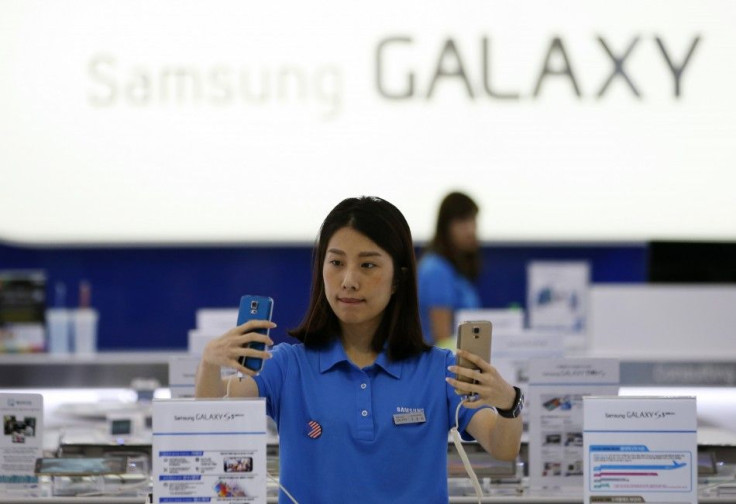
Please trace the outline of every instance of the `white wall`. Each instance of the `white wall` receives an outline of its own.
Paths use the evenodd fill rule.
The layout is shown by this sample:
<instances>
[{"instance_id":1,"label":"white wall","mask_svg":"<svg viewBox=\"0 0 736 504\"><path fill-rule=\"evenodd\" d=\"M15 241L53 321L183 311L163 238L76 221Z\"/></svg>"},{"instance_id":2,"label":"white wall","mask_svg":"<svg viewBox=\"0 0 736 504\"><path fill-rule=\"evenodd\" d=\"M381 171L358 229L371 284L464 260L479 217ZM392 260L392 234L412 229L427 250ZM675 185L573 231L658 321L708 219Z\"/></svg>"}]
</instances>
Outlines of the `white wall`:
<instances>
[{"instance_id":1,"label":"white wall","mask_svg":"<svg viewBox=\"0 0 736 504\"><path fill-rule=\"evenodd\" d=\"M593 285L590 290L589 339L589 353L593 356L600 356L654 361L670 359L674 360L717 361L733 362L736 354L736 286L698 285Z\"/></svg>"},{"instance_id":2,"label":"white wall","mask_svg":"<svg viewBox=\"0 0 736 504\"><path fill-rule=\"evenodd\" d=\"M381 194L404 210L418 239L429 237L439 199L450 189L466 189L482 203L481 237L490 240L642 240L656 238L736 239L736 202L732 189L736 183L736 105L732 64L736 56L736 4L728 0L619 2L595 0L530 1L519 4L493 0L369 2L275 0L271 2L142 0L0 0L0 239L36 242L200 242L312 240L325 213L344 196Z\"/></svg>"}]
</instances>

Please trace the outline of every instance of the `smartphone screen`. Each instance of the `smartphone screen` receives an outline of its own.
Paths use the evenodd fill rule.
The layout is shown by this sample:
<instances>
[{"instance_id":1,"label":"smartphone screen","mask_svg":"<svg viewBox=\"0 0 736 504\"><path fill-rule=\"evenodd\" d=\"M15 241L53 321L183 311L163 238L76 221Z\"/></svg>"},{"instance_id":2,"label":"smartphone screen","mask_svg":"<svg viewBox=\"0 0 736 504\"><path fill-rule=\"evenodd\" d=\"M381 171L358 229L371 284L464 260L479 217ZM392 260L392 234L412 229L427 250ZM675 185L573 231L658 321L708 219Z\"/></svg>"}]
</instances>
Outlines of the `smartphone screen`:
<instances>
[{"instance_id":1,"label":"smartphone screen","mask_svg":"<svg viewBox=\"0 0 736 504\"><path fill-rule=\"evenodd\" d=\"M35 473L40 475L61 476L81 476L115 474L123 474L127 472L127 459L123 457L114 456L116 457L98 457L94 458L78 457L40 458L36 460L35 469Z\"/></svg>"},{"instance_id":2,"label":"smartphone screen","mask_svg":"<svg viewBox=\"0 0 736 504\"><path fill-rule=\"evenodd\" d=\"M250 320L266 320L271 321L273 308L273 299L265 296L249 295L245 295L241 297L239 309L237 325L240 325ZM257 372L261 370L263 363L263 359L252 357L241 357L240 362L243 366ZM260 350L264 350L266 346L262 343L256 342L252 342L247 346ZM259 329L254 332L269 335L269 329Z\"/></svg>"},{"instance_id":3,"label":"smartphone screen","mask_svg":"<svg viewBox=\"0 0 736 504\"><path fill-rule=\"evenodd\" d=\"M460 324L458 329L457 348L474 354L482 358L487 362L490 362L492 331L492 325L490 321L468 321ZM458 357L456 365L471 369L478 369L474 364L465 359ZM470 383L472 379L458 375L457 380Z\"/></svg>"}]
</instances>

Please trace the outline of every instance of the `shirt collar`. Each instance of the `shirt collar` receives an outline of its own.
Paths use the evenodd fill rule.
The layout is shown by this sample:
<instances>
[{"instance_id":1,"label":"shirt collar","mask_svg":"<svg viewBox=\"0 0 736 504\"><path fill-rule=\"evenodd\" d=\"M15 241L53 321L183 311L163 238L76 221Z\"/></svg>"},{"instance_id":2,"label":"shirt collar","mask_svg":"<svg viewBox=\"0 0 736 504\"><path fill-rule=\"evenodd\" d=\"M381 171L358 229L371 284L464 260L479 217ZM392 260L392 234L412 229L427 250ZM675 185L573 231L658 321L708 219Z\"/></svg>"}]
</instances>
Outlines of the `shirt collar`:
<instances>
[{"instance_id":1,"label":"shirt collar","mask_svg":"<svg viewBox=\"0 0 736 504\"><path fill-rule=\"evenodd\" d=\"M326 346L324 350L320 352L319 363L319 368L321 373L327 372L341 362L350 362L339 339L335 338ZM378 367L391 376L397 379L401 377L401 370L402 366L401 362L389 360L384 349L377 357L375 363Z\"/></svg>"}]
</instances>

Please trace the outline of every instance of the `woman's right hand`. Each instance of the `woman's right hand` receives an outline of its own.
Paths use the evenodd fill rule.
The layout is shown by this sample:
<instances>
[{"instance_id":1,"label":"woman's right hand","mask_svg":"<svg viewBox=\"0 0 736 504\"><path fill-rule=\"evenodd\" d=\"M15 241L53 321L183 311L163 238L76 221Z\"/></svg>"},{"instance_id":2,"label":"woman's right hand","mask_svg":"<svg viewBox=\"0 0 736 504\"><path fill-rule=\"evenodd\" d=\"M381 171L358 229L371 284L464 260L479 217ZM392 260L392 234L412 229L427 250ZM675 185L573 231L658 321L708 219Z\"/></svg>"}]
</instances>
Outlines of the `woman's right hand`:
<instances>
[{"instance_id":1,"label":"woman's right hand","mask_svg":"<svg viewBox=\"0 0 736 504\"><path fill-rule=\"evenodd\" d=\"M275 323L265 320L251 320L243 324L235 327L221 336L210 341L206 344L203 352L202 359L205 363L216 366L232 368L246 375L254 376L256 372L243 366L238 360L242 357L252 357L266 360L271 357L270 352L247 347L248 343L259 342L269 346L273 345L273 341L266 335L254 331L258 329L272 329L276 327Z\"/></svg>"}]
</instances>

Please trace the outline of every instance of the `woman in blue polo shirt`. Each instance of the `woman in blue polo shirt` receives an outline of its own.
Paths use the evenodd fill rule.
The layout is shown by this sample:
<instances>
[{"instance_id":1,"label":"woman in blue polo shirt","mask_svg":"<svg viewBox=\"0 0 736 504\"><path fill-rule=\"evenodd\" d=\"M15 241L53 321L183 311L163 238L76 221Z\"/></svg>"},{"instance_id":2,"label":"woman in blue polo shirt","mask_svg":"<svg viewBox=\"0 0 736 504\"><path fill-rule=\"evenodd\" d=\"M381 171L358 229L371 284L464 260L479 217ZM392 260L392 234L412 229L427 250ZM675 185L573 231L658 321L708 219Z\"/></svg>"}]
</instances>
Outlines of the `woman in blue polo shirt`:
<instances>
[{"instance_id":1,"label":"woman in blue polo shirt","mask_svg":"<svg viewBox=\"0 0 736 504\"><path fill-rule=\"evenodd\" d=\"M479 209L476 203L466 194L459 192L452 192L443 199L439 208L434 237L428 245L418 264L418 278L420 318L425 339L428 343L447 347L453 345L454 312L460 309L481 308L481 302L475 282L479 274L480 266L480 254L477 236L477 216Z\"/></svg>"},{"instance_id":2,"label":"woman in blue polo shirt","mask_svg":"<svg viewBox=\"0 0 736 504\"><path fill-rule=\"evenodd\" d=\"M301 341L300 345L278 344L270 353L242 347L248 342L258 341L271 345L273 341L253 330L276 326L268 321L251 321L235 328L206 344L196 382L196 397L242 396L267 398L267 412L278 425L280 448L280 483L300 503L448 503L446 444L462 394L478 394L475 400L466 400L459 413L458 428L474 438L496 458L511 460L518 454L522 427L519 411L520 391L506 382L490 364L472 355L463 355L478 365L482 372L456 368L452 352L429 346L423 341L418 312L415 259L409 225L396 207L377 197L346 198L329 213L321 228L314 255L314 273L310 303L301 326L290 333ZM237 363L241 355L268 359L259 375ZM221 366L235 368L246 376L241 380L223 381L220 377ZM468 384L454 380L455 373L474 378L478 383ZM282 491L279 502L290 502Z\"/></svg>"}]
</instances>

